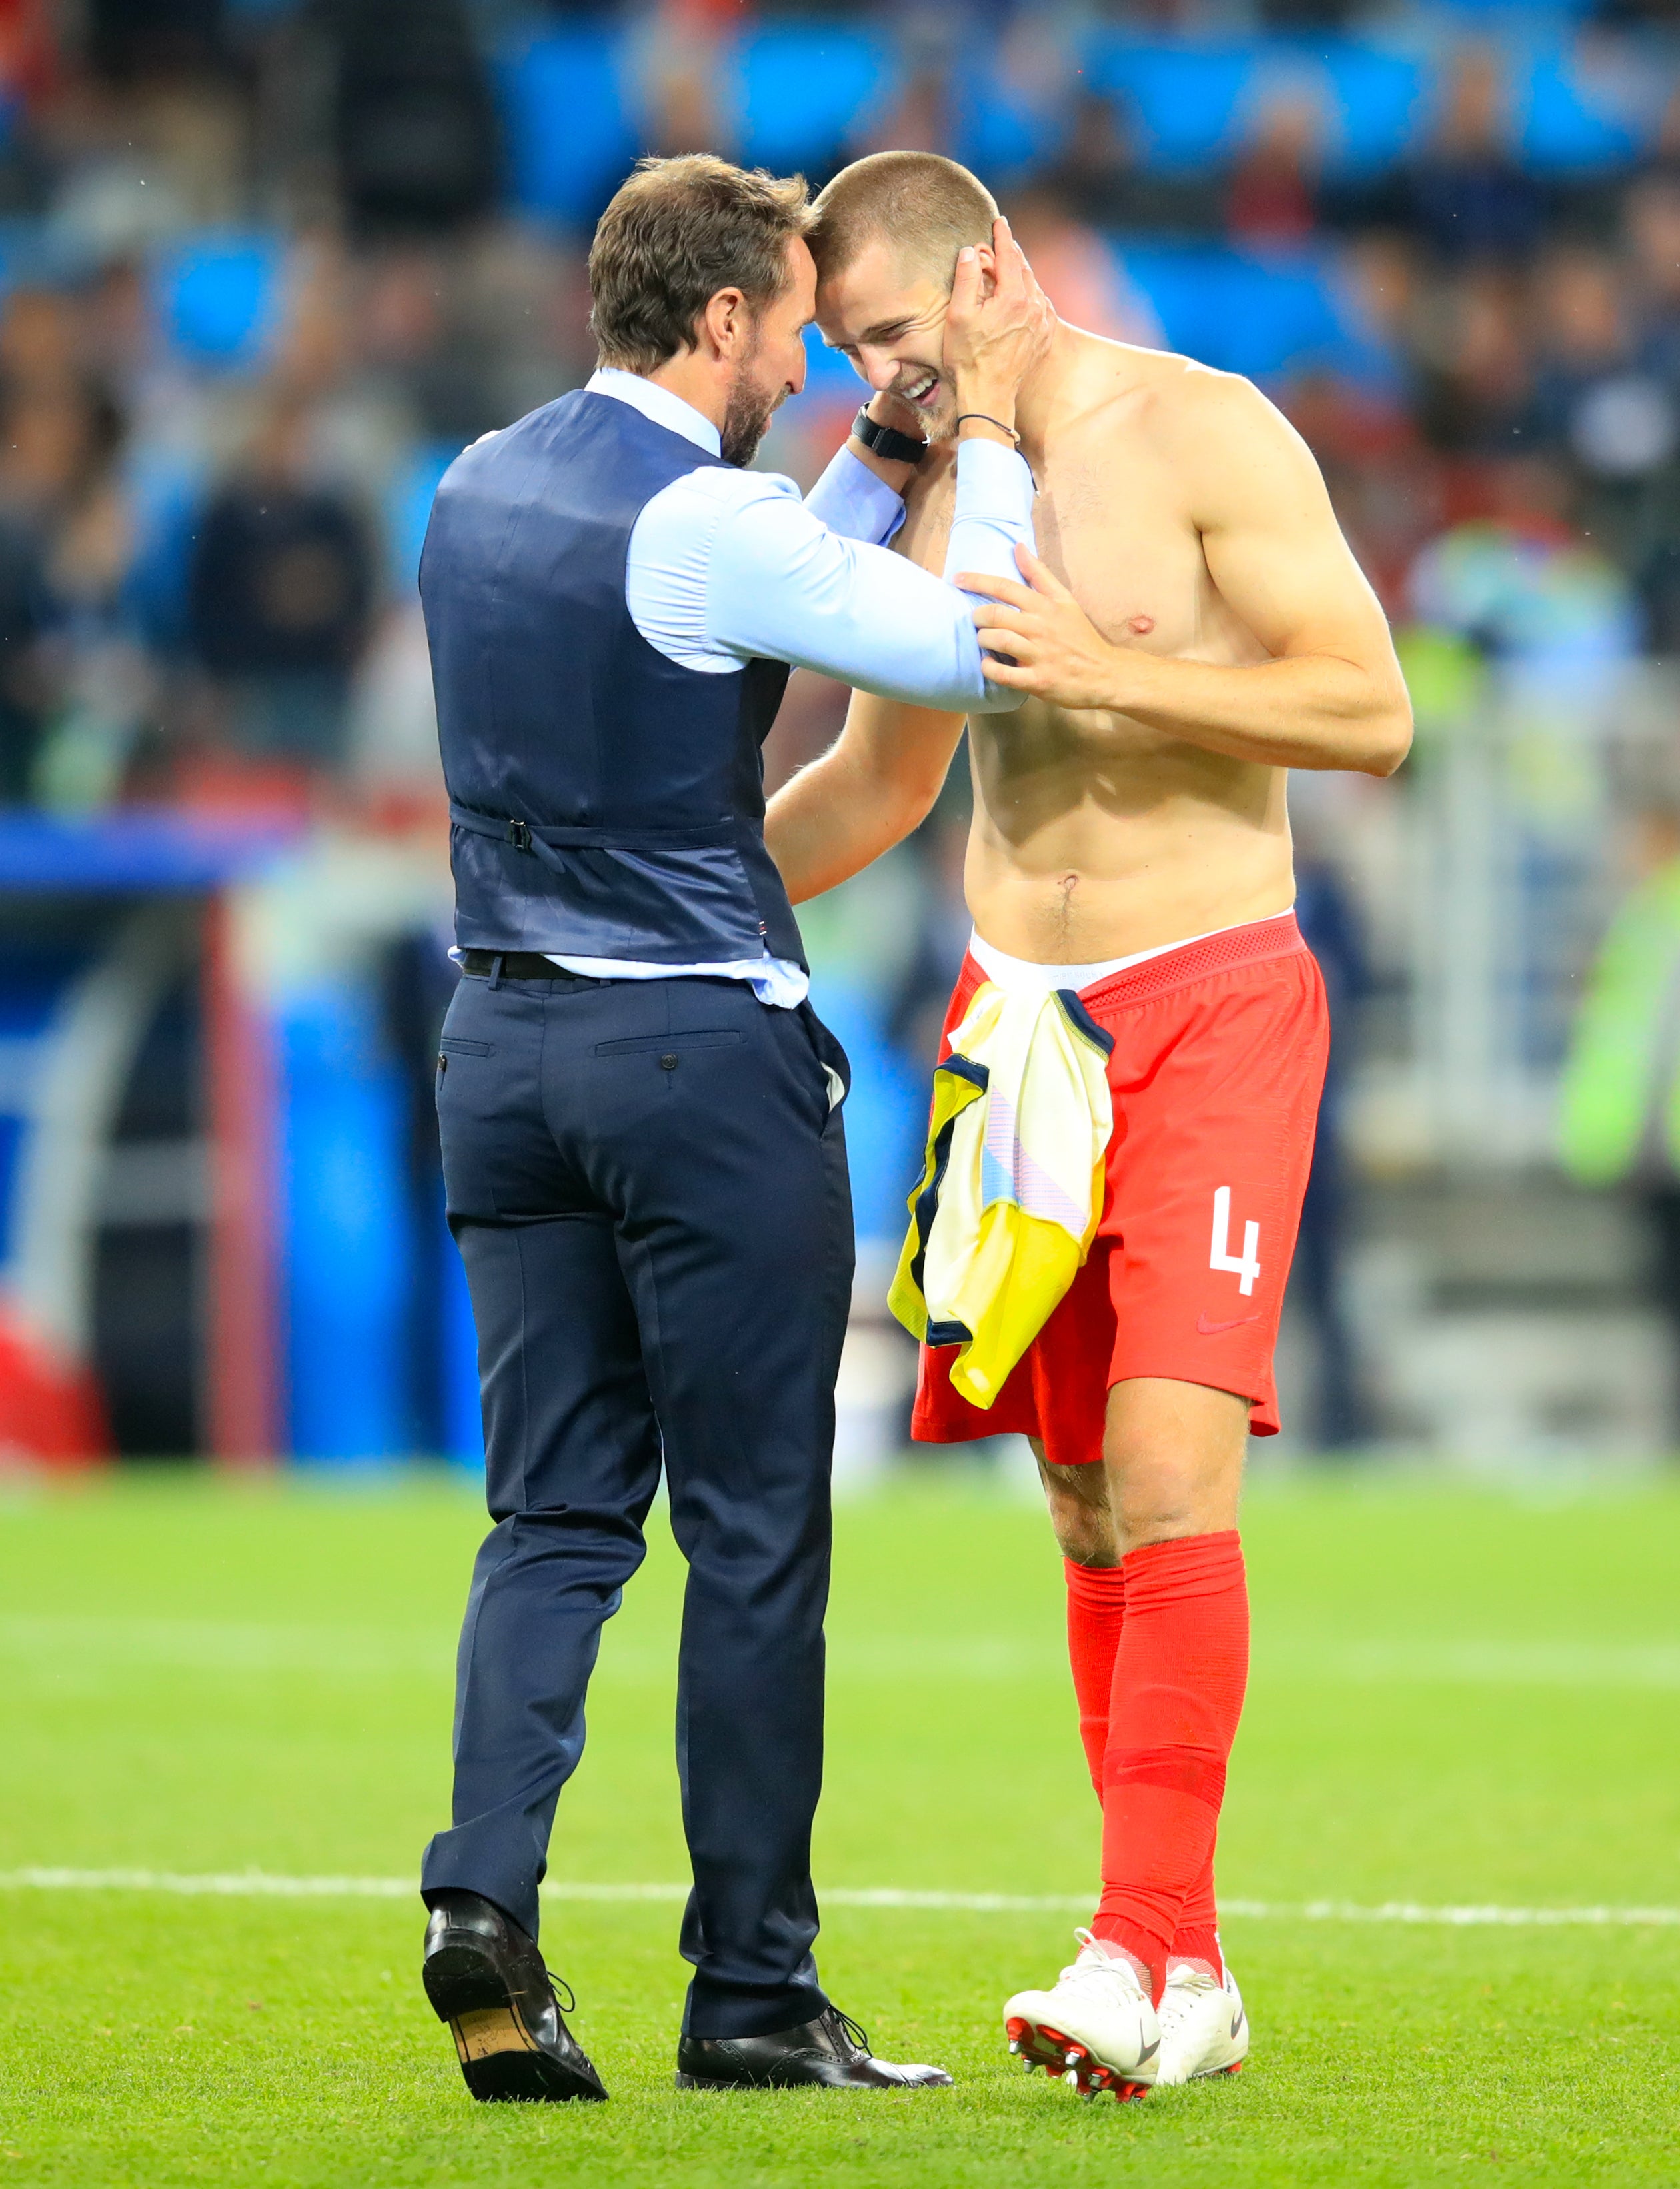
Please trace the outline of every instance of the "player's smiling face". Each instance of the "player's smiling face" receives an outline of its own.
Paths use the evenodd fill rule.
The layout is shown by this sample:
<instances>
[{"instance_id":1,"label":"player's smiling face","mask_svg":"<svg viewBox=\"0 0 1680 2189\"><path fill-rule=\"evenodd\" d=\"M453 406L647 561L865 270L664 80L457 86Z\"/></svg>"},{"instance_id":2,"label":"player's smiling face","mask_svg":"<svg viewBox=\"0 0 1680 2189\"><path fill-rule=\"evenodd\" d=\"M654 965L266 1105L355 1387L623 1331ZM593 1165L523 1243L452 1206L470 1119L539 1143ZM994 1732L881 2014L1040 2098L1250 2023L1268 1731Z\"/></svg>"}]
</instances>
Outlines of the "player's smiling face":
<instances>
[{"instance_id":1,"label":"player's smiling face","mask_svg":"<svg viewBox=\"0 0 1680 2189\"><path fill-rule=\"evenodd\" d=\"M928 438L941 439L955 429L955 391L944 372L942 351L950 286L916 266L884 238L870 240L846 267L818 284L817 320L828 346L840 351L874 392L891 392L906 404Z\"/></svg>"}]
</instances>

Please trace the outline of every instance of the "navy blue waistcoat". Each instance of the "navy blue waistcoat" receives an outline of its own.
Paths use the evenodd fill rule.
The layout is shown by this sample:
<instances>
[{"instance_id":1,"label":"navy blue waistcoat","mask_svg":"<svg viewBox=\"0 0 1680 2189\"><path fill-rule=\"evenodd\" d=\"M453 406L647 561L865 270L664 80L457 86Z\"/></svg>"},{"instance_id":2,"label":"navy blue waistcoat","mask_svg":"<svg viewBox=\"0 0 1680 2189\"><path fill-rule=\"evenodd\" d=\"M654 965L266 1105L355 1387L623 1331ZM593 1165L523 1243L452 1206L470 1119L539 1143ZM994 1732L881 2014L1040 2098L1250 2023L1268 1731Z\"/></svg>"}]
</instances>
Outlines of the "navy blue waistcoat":
<instances>
[{"instance_id":1,"label":"navy blue waistcoat","mask_svg":"<svg viewBox=\"0 0 1680 2189\"><path fill-rule=\"evenodd\" d=\"M626 561L632 528L644 504L673 480L716 460L614 397L573 392L465 451L445 474L433 510L419 575L432 655L444 775L450 797L459 944L676 964L774 956L804 963L798 928L781 879L764 846L761 746L786 687L787 665L757 659L734 673L693 671L668 659L639 634L625 602Z\"/></svg>"}]
</instances>

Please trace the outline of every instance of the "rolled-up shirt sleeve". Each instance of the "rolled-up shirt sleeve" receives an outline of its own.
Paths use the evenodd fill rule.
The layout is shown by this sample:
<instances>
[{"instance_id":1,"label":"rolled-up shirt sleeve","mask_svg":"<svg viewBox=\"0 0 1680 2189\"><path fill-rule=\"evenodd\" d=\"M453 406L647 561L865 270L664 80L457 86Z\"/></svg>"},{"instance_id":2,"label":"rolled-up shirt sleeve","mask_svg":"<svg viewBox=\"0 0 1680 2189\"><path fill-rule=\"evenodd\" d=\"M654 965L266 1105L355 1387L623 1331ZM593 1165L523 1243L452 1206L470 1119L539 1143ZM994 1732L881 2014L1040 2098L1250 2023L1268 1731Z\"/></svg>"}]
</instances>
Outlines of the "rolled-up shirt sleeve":
<instances>
[{"instance_id":1,"label":"rolled-up shirt sleeve","mask_svg":"<svg viewBox=\"0 0 1680 2189\"><path fill-rule=\"evenodd\" d=\"M839 536L881 546L889 544L906 519L904 500L843 444L805 500L805 508Z\"/></svg>"},{"instance_id":2,"label":"rolled-up shirt sleeve","mask_svg":"<svg viewBox=\"0 0 1680 2189\"><path fill-rule=\"evenodd\" d=\"M761 490L738 501L725 513L713 540L706 580L706 637L711 644L738 655L769 657L814 670L887 699L929 708L970 713L1009 711L1021 704L1020 692L986 683L970 598L947 582L878 546L841 537L795 497L789 482L766 477ZM1020 456L998 444L970 439L959 450L956 506L946 570L981 569L1016 576L1013 550L1017 539L1032 545L1032 478Z\"/></svg>"},{"instance_id":3,"label":"rolled-up shirt sleeve","mask_svg":"<svg viewBox=\"0 0 1680 2189\"><path fill-rule=\"evenodd\" d=\"M1014 554L1018 544L1035 549L1031 516L1034 487L1028 467L1017 451L996 442L976 438L964 441L959 446L956 502L944 565L944 578L953 585L960 572L1005 577L1019 584L1022 576Z\"/></svg>"}]
</instances>

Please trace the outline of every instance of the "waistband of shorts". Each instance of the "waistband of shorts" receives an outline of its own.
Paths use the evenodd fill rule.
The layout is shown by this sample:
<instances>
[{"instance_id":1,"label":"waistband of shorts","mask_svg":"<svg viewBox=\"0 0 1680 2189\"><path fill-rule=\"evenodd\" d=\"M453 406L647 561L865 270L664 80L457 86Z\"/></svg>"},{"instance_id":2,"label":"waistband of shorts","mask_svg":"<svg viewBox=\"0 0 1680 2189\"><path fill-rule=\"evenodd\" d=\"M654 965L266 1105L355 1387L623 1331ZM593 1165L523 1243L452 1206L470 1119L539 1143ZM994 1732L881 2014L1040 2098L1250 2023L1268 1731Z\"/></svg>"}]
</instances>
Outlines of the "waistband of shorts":
<instances>
[{"instance_id":1,"label":"waistband of shorts","mask_svg":"<svg viewBox=\"0 0 1680 2189\"><path fill-rule=\"evenodd\" d=\"M1293 911L1239 925L1174 948L1110 976L1078 992L1085 1007L1095 1015L1140 1003L1201 980L1248 964L1307 953L1307 947ZM976 961L965 954L964 975L973 976L970 985L976 987L987 977Z\"/></svg>"}]
</instances>

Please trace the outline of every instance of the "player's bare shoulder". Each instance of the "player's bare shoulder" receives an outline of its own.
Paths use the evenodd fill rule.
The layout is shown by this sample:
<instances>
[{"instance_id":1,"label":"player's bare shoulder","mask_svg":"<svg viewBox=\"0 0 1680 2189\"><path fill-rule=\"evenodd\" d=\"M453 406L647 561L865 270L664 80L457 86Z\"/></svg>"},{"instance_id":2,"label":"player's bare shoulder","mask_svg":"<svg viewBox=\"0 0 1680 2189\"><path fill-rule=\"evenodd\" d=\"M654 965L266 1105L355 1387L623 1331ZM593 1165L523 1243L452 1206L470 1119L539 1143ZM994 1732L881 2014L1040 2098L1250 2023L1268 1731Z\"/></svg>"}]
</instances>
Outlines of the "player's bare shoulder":
<instances>
[{"instance_id":1,"label":"player's bare shoulder","mask_svg":"<svg viewBox=\"0 0 1680 2189\"><path fill-rule=\"evenodd\" d=\"M1182 486L1186 510L1200 529L1231 521L1254 503L1281 494L1321 498L1324 490L1316 463L1304 439L1276 404L1249 380L1183 358L1162 356L1152 385L1150 402L1151 437Z\"/></svg>"}]
</instances>

